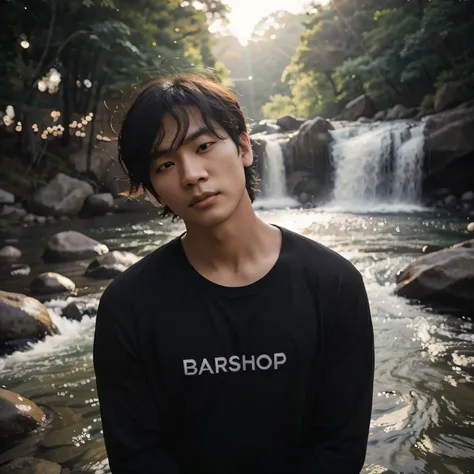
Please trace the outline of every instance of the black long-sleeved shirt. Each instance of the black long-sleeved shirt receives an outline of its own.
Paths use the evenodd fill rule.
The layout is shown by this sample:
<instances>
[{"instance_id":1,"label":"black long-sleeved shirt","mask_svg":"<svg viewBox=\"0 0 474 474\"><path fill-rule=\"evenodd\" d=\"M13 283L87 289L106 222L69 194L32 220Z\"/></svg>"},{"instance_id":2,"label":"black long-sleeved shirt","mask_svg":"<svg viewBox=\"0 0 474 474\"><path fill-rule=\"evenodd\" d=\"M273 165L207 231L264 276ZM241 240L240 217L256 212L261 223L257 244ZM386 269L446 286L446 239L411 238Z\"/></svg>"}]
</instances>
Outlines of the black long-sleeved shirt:
<instances>
[{"instance_id":1,"label":"black long-sleeved shirt","mask_svg":"<svg viewBox=\"0 0 474 474\"><path fill-rule=\"evenodd\" d=\"M102 296L97 317L94 347L94 360L105 442L112 474L357 474L362 469L365 457L372 404L374 357L373 329L368 301L362 277L352 264L336 253L309 239L280 227L283 238L279 259L269 273L257 282L244 287L222 287L202 277L187 260L179 237L174 239L140 261L113 281Z\"/></svg>"}]
</instances>

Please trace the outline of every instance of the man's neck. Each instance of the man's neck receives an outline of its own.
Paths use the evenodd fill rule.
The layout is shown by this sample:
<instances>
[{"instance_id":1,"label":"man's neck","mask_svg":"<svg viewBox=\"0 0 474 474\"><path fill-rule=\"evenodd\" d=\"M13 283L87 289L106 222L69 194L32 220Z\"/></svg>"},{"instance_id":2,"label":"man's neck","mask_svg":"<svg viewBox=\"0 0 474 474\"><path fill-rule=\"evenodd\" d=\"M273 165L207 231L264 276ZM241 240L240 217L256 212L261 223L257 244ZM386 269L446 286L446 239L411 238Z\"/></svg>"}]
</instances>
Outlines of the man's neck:
<instances>
[{"instance_id":1,"label":"man's neck","mask_svg":"<svg viewBox=\"0 0 474 474\"><path fill-rule=\"evenodd\" d=\"M265 223L256 215L248 196L244 196L237 209L231 217L217 227L205 228L187 225L187 231L182 240L186 255L193 265L205 269L214 270L225 267L236 272L249 261L256 260L260 256L264 256L266 251L271 251L269 244L279 231Z\"/></svg>"}]
</instances>

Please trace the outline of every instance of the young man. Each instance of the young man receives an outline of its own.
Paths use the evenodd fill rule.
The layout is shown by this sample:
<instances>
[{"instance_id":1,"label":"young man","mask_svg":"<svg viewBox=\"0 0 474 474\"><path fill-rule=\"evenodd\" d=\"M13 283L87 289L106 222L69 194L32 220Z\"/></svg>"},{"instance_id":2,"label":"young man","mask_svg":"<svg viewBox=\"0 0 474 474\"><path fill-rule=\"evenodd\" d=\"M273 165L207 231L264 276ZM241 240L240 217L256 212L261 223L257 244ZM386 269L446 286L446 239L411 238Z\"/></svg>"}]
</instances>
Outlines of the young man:
<instances>
[{"instance_id":1,"label":"young man","mask_svg":"<svg viewBox=\"0 0 474 474\"><path fill-rule=\"evenodd\" d=\"M363 278L350 262L314 241L280 227L263 222L252 209L256 183L252 151L243 113L234 95L215 81L191 74L173 77L155 79L144 84L125 118L119 139L119 157L129 177L133 194L141 189L152 195L163 208L164 215L180 216L187 231L147 256L117 278L105 290L98 310L94 348L94 359L104 436L112 474L359 474L364 462L371 414L374 361L373 329Z\"/></svg>"}]
</instances>

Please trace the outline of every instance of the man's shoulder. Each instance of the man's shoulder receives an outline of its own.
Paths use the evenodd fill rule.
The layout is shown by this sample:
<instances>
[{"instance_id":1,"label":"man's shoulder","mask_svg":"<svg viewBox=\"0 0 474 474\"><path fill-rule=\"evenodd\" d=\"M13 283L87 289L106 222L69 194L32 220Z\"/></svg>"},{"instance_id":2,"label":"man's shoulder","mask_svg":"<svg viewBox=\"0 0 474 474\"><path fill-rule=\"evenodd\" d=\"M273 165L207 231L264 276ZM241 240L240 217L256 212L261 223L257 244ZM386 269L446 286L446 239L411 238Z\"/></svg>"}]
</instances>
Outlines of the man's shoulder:
<instances>
[{"instance_id":1,"label":"man's shoulder","mask_svg":"<svg viewBox=\"0 0 474 474\"><path fill-rule=\"evenodd\" d=\"M102 294L101 300L107 302L112 301L116 304L121 301L130 300L145 293L150 287L158 288L161 284L170 274L176 262L176 256L177 238L174 238L151 253L145 256L111 281Z\"/></svg>"},{"instance_id":2,"label":"man's shoulder","mask_svg":"<svg viewBox=\"0 0 474 474\"><path fill-rule=\"evenodd\" d=\"M340 280L352 280L361 278L361 274L354 264L341 254L334 250L317 241L299 233L284 228L290 243L289 248L289 257L290 261L298 261L306 270L312 274L321 274L327 279L334 277Z\"/></svg>"}]
</instances>

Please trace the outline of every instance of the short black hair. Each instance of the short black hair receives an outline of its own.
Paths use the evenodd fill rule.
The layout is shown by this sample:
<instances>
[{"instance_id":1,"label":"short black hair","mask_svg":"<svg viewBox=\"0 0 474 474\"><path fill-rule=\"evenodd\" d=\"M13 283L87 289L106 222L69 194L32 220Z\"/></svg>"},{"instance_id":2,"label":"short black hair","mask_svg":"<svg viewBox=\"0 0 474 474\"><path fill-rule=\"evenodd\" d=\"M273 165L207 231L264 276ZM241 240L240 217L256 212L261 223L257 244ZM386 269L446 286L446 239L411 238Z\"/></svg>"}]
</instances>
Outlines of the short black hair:
<instances>
[{"instance_id":1,"label":"short black hair","mask_svg":"<svg viewBox=\"0 0 474 474\"><path fill-rule=\"evenodd\" d=\"M245 116L234 93L217 81L213 76L203 73L180 73L182 74L160 76L149 79L139 85L135 91L136 97L125 115L118 138L118 160L127 177L129 185L128 195L134 197L141 195L146 190L157 198L156 193L150 181L150 167L158 147L164 135L163 116L168 113L177 121L178 131L172 143L172 149L176 150L183 142L188 132L189 120L185 108L196 107L200 111L204 123L217 138L224 139L217 132L212 122L218 123L227 133L238 148L240 147L240 134L247 131ZM254 162L250 167L245 167L246 188L252 202L254 201L258 190L258 178ZM161 214L164 217L171 216L178 218L167 206L163 206Z\"/></svg>"}]
</instances>

